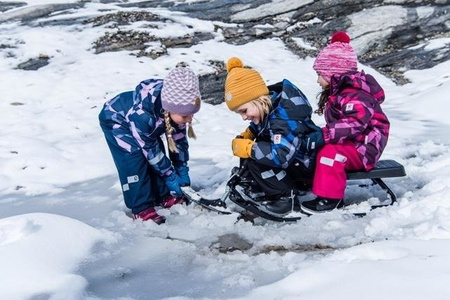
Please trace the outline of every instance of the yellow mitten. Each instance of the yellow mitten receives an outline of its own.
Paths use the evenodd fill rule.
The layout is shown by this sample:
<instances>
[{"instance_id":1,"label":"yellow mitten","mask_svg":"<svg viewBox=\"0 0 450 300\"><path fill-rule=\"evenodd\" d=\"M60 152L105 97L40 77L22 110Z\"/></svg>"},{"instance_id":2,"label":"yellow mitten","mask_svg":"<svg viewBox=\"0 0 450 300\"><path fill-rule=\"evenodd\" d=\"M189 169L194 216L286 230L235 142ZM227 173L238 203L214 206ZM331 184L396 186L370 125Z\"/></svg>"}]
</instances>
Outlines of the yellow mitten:
<instances>
[{"instance_id":1,"label":"yellow mitten","mask_svg":"<svg viewBox=\"0 0 450 300\"><path fill-rule=\"evenodd\" d=\"M251 152L254 141L247 139L240 138L236 138L232 140L232 150L234 155L243 158L248 158L251 156Z\"/></svg>"},{"instance_id":2,"label":"yellow mitten","mask_svg":"<svg viewBox=\"0 0 450 300\"><path fill-rule=\"evenodd\" d=\"M254 140L255 138L252 132L248 126L245 131L240 134L241 137L245 139L247 139Z\"/></svg>"}]
</instances>

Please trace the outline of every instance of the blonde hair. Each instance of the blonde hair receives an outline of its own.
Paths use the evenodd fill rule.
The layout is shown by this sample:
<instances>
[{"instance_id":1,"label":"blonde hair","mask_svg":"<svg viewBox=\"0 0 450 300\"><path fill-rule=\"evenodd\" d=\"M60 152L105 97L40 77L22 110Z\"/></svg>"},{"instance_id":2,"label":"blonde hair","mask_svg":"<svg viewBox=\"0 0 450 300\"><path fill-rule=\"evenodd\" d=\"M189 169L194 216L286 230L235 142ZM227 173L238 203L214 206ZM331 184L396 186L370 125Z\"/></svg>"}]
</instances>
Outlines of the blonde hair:
<instances>
[{"instance_id":1,"label":"blonde hair","mask_svg":"<svg viewBox=\"0 0 450 300\"><path fill-rule=\"evenodd\" d=\"M260 115L260 120L262 121L267 114L269 114L269 113L272 108L272 103L271 99L268 95L264 95L252 100L252 103L259 109Z\"/></svg>"},{"instance_id":2,"label":"blonde hair","mask_svg":"<svg viewBox=\"0 0 450 300\"><path fill-rule=\"evenodd\" d=\"M172 133L174 130L170 122L171 120L169 112L164 112L164 119L166 127L166 136L168 144L168 147L170 151L175 153L179 153L175 140L173 138ZM188 137L191 138L196 139L196 135L193 129L192 124L188 123L187 122L188 130Z\"/></svg>"}]
</instances>

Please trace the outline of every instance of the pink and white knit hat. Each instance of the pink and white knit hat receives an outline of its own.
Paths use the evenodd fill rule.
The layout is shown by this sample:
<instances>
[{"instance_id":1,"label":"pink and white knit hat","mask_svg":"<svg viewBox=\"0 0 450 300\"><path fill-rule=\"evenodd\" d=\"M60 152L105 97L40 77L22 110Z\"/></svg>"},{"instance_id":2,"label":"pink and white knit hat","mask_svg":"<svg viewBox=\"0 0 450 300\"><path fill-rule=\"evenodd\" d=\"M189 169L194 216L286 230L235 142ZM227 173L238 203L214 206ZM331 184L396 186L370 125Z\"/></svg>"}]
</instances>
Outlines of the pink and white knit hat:
<instances>
[{"instance_id":1,"label":"pink and white knit hat","mask_svg":"<svg viewBox=\"0 0 450 300\"><path fill-rule=\"evenodd\" d=\"M185 116L192 115L199 111L201 104L201 96L199 88L199 81L197 76L189 67L178 67L174 69L164 78L163 85L161 92L161 96L162 108L166 111Z\"/></svg>"},{"instance_id":2,"label":"pink and white knit hat","mask_svg":"<svg viewBox=\"0 0 450 300\"><path fill-rule=\"evenodd\" d=\"M354 50L350 44L350 38L348 34L342 30L333 34L330 44L325 47L318 55L313 65L313 69L329 83L332 75L341 75L347 72L357 70L357 56Z\"/></svg>"}]
</instances>

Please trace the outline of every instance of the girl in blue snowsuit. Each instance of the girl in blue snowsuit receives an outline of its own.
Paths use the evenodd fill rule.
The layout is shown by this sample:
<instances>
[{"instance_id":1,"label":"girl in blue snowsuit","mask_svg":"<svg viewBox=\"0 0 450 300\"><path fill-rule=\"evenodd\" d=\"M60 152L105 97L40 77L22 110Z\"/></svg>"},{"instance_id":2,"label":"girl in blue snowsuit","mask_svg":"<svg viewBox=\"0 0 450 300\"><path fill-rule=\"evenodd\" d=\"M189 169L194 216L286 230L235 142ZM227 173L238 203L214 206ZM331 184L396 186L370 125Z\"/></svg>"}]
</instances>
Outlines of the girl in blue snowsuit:
<instances>
[{"instance_id":1,"label":"girl in blue snowsuit","mask_svg":"<svg viewBox=\"0 0 450 300\"><path fill-rule=\"evenodd\" d=\"M193 116L200 108L201 101L198 78L190 68L184 67L178 67L171 71L164 80L158 79L150 79L142 81L134 91L123 92L112 99L106 102L99 116L100 123L117 169L125 203L131 210L135 219L152 220L159 224L164 222L165 218L157 213L154 207L160 205L166 208L183 201L181 186L190 185L188 162L189 157L186 133L188 127L189 136L196 138L190 125ZM169 151L167 156L161 135L166 135Z\"/></svg>"},{"instance_id":2,"label":"girl in blue snowsuit","mask_svg":"<svg viewBox=\"0 0 450 300\"><path fill-rule=\"evenodd\" d=\"M314 171L316 151L323 143L322 133L311 119L312 109L306 97L296 86L286 79L276 84L267 86L258 72L244 67L240 58L232 57L227 64L228 73L225 85L225 101L229 109L241 115L242 119L252 121L247 129L231 142L234 155L247 160L246 164L253 178L271 201L265 204L265 208L269 211L276 214L285 214L291 211L293 202L293 193L298 181L311 181Z\"/></svg>"}]
</instances>

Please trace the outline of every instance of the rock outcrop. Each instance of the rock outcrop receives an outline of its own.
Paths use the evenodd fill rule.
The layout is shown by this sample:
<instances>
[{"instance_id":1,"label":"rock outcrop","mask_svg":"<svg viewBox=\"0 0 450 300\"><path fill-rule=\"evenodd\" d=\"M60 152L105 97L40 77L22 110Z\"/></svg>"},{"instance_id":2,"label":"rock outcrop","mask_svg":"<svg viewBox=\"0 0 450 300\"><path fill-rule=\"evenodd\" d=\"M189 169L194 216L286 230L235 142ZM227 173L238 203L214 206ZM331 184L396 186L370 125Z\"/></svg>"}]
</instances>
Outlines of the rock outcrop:
<instances>
[{"instance_id":1,"label":"rock outcrop","mask_svg":"<svg viewBox=\"0 0 450 300\"><path fill-rule=\"evenodd\" d=\"M450 58L450 41L431 46L432 41L438 38L450 38L450 3L446 1L417 1L409 0L387 1L342 0L338 1L323 0L317 1L303 0L293 1L289 0L269 1L262 0L244 1L213 0L206 3L189 3L176 5L171 8L185 12L197 18L233 23L239 25L232 27L221 26L226 42L241 44L257 39L280 37L292 51L301 57L317 54L317 49L321 49L327 42L332 33L339 30L346 30L352 38L352 43L358 54L361 62L370 66L390 77L400 85L408 81L401 75L405 70L430 68Z\"/></svg>"},{"instance_id":2,"label":"rock outcrop","mask_svg":"<svg viewBox=\"0 0 450 300\"><path fill-rule=\"evenodd\" d=\"M319 49L324 47L332 33L339 30L346 30L352 38L352 43L362 63L371 66L400 84L408 83L402 73L408 70L429 68L450 59L450 5L448 0L376 0L372 1L358 0L318 0L216 0L206 1L154 0L129 3L125 1L104 0L94 1L85 0L77 3L25 6L26 2L0 2L0 23L18 20L30 26L68 25L77 23L116 29L116 32L107 32L93 44L96 53L108 51L137 50L137 56L146 56L154 59L167 54L167 49L174 47L188 47L221 35L226 43L242 44L261 39L280 38L290 50L301 58L316 55ZM144 21L149 28L167 20L142 8L159 8L183 12L194 18L215 21L215 33L195 32L165 39L153 36L145 31L123 30L121 26ZM104 15L93 18L68 18L64 20L52 20L38 19L53 13L63 14L69 10L83 7L87 2L114 3L125 8L136 8L126 12L115 12L105 11ZM201 79L204 90L204 98L214 102L218 97L218 91L214 88L218 82L223 83L225 75L222 62L209 62L217 71L213 74L206 74ZM1 44L2 48L9 48L15 45Z\"/></svg>"}]
</instances>

